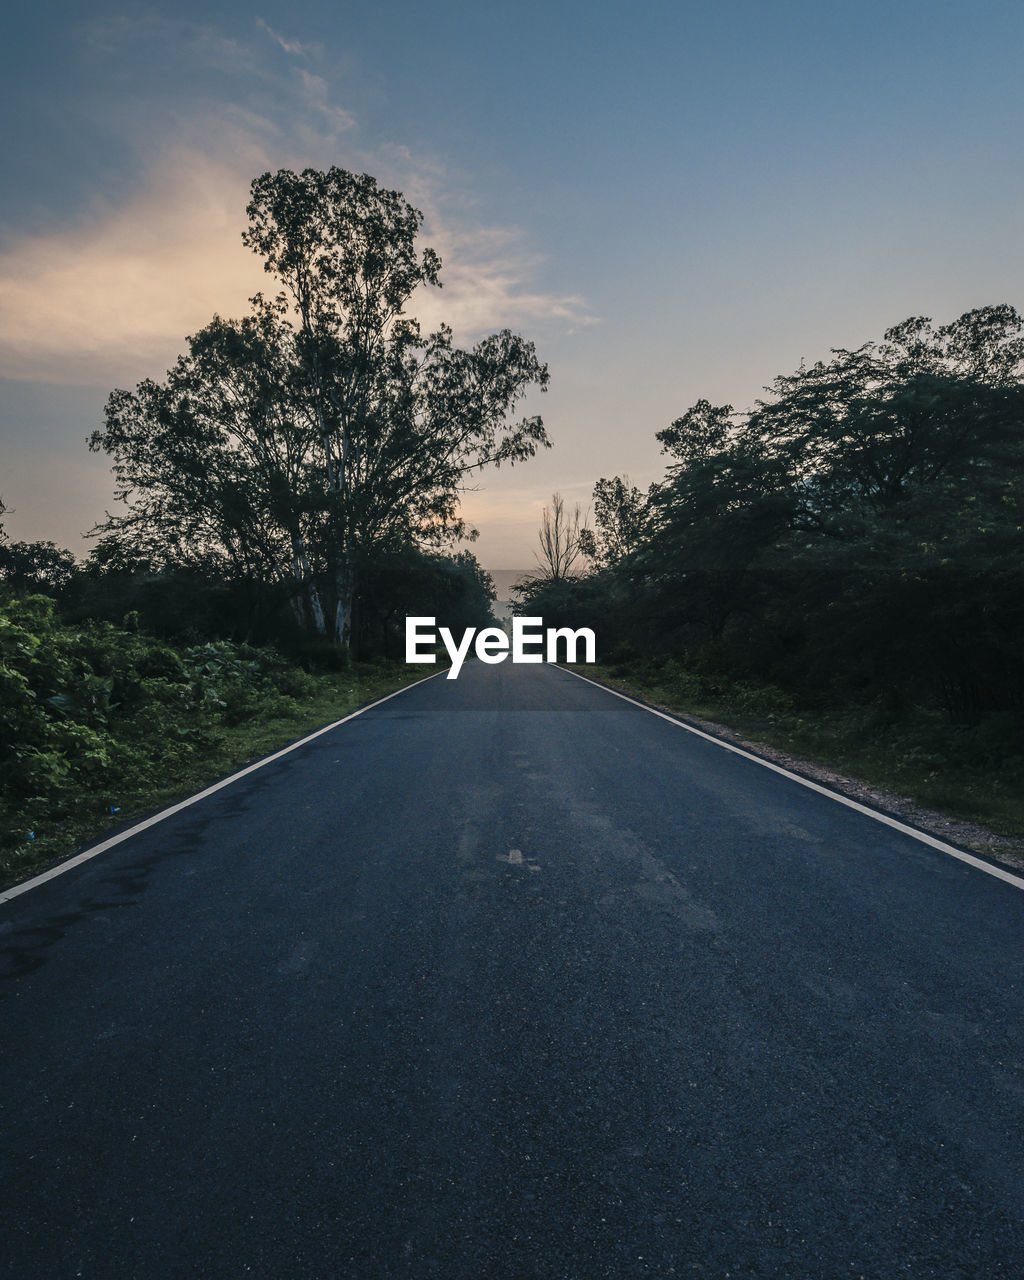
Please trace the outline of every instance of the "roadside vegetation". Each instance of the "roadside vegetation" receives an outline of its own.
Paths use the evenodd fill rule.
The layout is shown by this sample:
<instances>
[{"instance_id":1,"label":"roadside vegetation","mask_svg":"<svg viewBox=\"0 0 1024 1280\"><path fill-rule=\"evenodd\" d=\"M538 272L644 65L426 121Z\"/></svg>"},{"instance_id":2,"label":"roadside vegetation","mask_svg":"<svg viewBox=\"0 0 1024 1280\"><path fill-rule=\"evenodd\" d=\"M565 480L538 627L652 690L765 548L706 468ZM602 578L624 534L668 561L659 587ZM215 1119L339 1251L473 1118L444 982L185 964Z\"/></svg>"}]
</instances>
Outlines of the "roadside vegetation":
<instances>
[{"instance_id":1,"label":"roadside vegetation","mask_svg":"<svg viewBox=\"0 0 1024 1280\"><path fill-rule=\"evenodd\" d=\"M422 676L422 669L386 661L348 664L339 670L309 670L270 647L214 638L191 644L171 643L138 631L131 616L127 628L100 621L71 624L59 620L54 599L41 595L16 596L7 591L0 596L0 766L0 885L11 883L70 853L76 847L171 803L300 736Z\"/></svg>"},{"instance_id":2,"label":"roadside vegetation","mask_svg":"<svg viewBox=\"0 0 1024 1280\"><path fill-rule=\"evenodd\" d=\"M667 457L666 475L643 492L622 475L596 481L591 524L555 496L541 526L541 569L517 588L517 610L558 626L592 626L608 681L653 700L726 725L1011 836L1024 834L1024 324L1010 305L971 310L943 327L915 316L877 340L777 379L746 413L700 401L656 435Z\"/></svg>"}]
</instances>

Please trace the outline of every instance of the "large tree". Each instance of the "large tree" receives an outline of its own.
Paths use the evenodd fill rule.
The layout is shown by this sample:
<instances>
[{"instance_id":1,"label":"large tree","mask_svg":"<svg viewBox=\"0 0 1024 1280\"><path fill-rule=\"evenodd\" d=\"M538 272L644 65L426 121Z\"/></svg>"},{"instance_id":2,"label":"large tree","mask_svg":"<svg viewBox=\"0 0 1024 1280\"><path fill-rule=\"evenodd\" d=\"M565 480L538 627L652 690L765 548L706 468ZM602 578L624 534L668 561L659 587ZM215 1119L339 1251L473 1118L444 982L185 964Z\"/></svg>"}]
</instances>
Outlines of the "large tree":
<instances>
[{"instance_id":1,"label":"large tree","mask_svg":"<svg viewBox=\"0 0 1024 1280\"><path fill-rule=\"evenodd\" d=\"M216 319L195 337L164 383L142 382L135 392L115 391L108 402L105 429L93 434L90 447L110 452L126 513L109 519L105 529L178 562L219 557L234 574L289 584L294 608L308 626L346 646L351 633L352 604L360 569L383 550L411 544L440 545L467 533L458 505L469 476L484 466L524 460L549 443L540 417L514 418L514 411L532 385L545 389L549 376L532 343L504 329L467 349L456 348L449 327L425 336L407 308L417 288L439 285L440 260L432 250L416 247L423 216L398 193L380 187L374 178L333 169L263 174L253 182L245 241L262 259L277 288L271 297L255 296L251 315L240 321Z\"/></svg>"},{"instance_id":2,"label":"large tree","mask_svg":"<svg viewBox=\"0 0 1024 1280\"><path fill-rule=\"evenodd\" d=\"M1012 306L978 308L941 327L915 316L855 350L835 349L831 359L775 379L767 396L745 415L701 401L658 435L672 461L650 504L652 537L641 559L673 641L709 652L738 669L804 686L844 683L862 689L930 690L958 721L978 719L994 707L1024 704L1024 667L1019 636L1024 485L1024 323Z\"/></svg>"}]
</instances>

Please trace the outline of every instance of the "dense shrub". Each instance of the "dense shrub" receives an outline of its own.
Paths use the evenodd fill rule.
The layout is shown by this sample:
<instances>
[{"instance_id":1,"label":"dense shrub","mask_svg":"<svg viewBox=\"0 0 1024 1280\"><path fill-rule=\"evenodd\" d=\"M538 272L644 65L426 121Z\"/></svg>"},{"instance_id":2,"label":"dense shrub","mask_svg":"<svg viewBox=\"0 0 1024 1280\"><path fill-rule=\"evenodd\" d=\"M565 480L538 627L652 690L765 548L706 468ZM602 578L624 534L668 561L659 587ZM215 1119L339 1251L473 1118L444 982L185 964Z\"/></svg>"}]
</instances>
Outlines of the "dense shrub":
<instances>
[{"instance_id":1,"label":"dense shrub","mask_svg":"<svg viewBox=\"0 0 1024 1280\"><path fill-rule=\"evenodd\" d=\"M219 730L254 718L286 714L313 687L314 679L273 651L221 640L179 649L131 629L94 621L75 626L60 622L50 597L0 595L0 850L17 847L74 815L117 811L124 797L185 774L217 746Z\"/></svg>"}]
</instances>

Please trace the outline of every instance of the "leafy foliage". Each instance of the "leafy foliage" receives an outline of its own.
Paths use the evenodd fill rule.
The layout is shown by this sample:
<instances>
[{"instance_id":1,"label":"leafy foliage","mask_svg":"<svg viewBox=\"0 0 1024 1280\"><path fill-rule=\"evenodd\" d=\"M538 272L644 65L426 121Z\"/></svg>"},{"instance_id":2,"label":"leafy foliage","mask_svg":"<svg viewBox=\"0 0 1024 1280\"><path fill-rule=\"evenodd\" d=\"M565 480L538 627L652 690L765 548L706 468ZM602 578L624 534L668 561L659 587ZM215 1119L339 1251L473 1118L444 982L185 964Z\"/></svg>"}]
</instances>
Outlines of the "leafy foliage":
<instances>
[{"instance_id":1,"label":"leafy foliage","mask_svg":"<svg viewBox=\"0 0 1024 1280\"><path fill-rule=\"evenodd\" d=\"M66 594L75 582L79 569L78 562L72 553L55 545L52 541L26 542L8 542L0 536L0 581L18 592L41 592L57 595Z\"/></svg>"},{"instance_id":2,"label":"leafy foliage","mask_svg":"<svg viewBox=\"0 0 1024 1280\"><path fill-rule=\"evenodd\" d=\"M605 653L681 657L690 669L782 688L809 706L848 704L935 709L952 725L977 728L1008 715L1021 726L1024 696L1024 324L1012 307L1000 306L970 311L943 327L915 316L854 351L835 349L830 360L776 379L765 398L746 414L702 400L657 435L668 457L666 476L645 498L622 483L598 481L594 512L605 541L590 548L597 565L584 590L602 599L605 617L597 634ZM614 529L635 511L637 534L620 555Z\"/></svg>"},{"instance_id":3,"label":"leafy foliage","mask_svg":"<svg viewBox=\"0 0 1024 1280\"><path fill-rule=\"evenodd\" d=\"M540 417L509 420L529 387L545 388L549 377L530 342L506 330L488 336L467 351L456 347L448 327L426 336L406 309L416 289L439 284L440 261L431 249L416 249L423 216L397 192L380 188L374 178L333 168L261 175L253 184L245 243L260 255L278 290L272 298L254 297L252 314L239 321L216 318L196 335L164 382L143 381L134 392L116 389L108 400L105 429L94 433L90 447L112 455L119 496L130 509L106 524L107 544L160 568L187 567L284 594L301 629L347 646L352 638L355 597L360 576L396 547L440 547L470 533L459 516L459 497L470 474L488 465L520 462L548 443Z\"/></svg>"},{"instance_id":4,"label":"leafy foliage","mask_svg":"<svg viewBox=\"0 0 1024 1280\"><path fill-rule=\"evenodd\" d=\"M620 564L640 548L644 540L648 517L647 499L638 488L630 484L628 476L616 476L611 479L599 479L594 486L593 497L594 528L580 529L579 542L582 554L602 568L610 568Z\"/></svg>"},{"instance_id":5,"label":"leafy foliage","mask_svg":"<svg viewBox=\"0 0 1024 1280\"><path fill-rule=\"evenodd\" d=\"M95 621L79 628L58 621L54 601L38 594L20 597L5 592L0 603L0 852L24 847L31 832L40 835L82 815L101 815L172 778L190 776L198 759L212 759L223 727L277 712L310 690L313 679L273 651L217 640L179 650L144 635Z\"/></svg>"}]
</instances>

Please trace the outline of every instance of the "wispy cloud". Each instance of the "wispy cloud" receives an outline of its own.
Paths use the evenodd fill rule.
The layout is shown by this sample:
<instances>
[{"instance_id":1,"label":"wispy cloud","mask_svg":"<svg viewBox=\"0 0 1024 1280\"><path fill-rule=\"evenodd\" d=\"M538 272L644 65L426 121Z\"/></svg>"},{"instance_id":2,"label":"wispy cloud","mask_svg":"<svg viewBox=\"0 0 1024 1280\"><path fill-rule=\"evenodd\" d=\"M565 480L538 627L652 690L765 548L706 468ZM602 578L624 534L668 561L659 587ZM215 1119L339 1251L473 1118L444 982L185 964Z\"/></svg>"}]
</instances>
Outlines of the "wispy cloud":
<instances>
[{"instance_id":1,"label":"wispy cloud","mask_svg":"<svg viewBox=\"0 0 1024 1280\"><path fill-rule=\"evenodd\" d=\"M442 257L442 290L424 290L415 300L415 312L426 327L433 328L443 321L451 325L460 339L466 341L500 327L514 327L530 323L555 321L567 329L595 323L582 296L574 294L559 295L536 287L536 281L543 278L544 259L526 246L523 234L515 228L484 228L465 225L435 208L425 228L425 239Z\"/></svg>"},{"instance_id":2,"label":"wispy cloud","mask_svg":"<svg viewBox=\"0 0 1024 1280\"><path fill-rule=\"evenodd\" d=\"M382 180L397 185L424 215L423 239L441 255L443 289L422 289L414 300L414 312L426 328L436 328L441 322L451 325L459 341L468 342L498 328L552 322L569 332L598 322L581 294L560 294L537 287L545 272L545 257L532 248L520 227L489 224L472 191L454 180L442 163L419 160L402 146L382 147L375 159Z\"/></svg>"},{"instance_id":3,"label":"wispy cloud","mask_svg":"<svg viewBox=\"0 0 1024 1280\"><path fill-rule=\"evenodd\" d=\"M59 232L23 235L0 252L0 376L66 384L108 385L161 375L184 345L184 339L217 313L241 314L251 293L268 286L260 264L240 243L250 179L273 164L255 122L237 129L231 146L213 154L177 145L155 158L132 199L117 207L100 208L90 220ZM470 342L495 329L553 323L566 330L595 322L581 297L547 292L534 284L543 274L543 263L514 228L486 228L460 219L448 209L442 174L408 168L405 183L431 211L424 239L442 254L444 288L421 290L410 308L427 330L449 322L460 342ZM392 170L394 185L403 186L392 154L378 167ZM372 158L361 154L348 163L373 169Z\"/></svg>"},{"instance_id":4,"label":"wispy cloud","mask_svg":"<svg viewBox=\"0 0 1024 1280\"><path fill-rule=\"evenodd\" d=\"M268 284L258 260L240 244L250 180L265 169L336 163L372 173L410 198L425 214L424 240L442 254L444 289L423 290L411 309L429 330L447 321L463 343L497 328L555 323L564 331L594 322L582 297L543 290L544 263L516 228L488 226L471 193L459 188L439 160L414 156L400 145L361 145L353 113L335 103L329 73L293 64L316 48L282 37L260 19L259 26L289 57L285 68L271 69L258 48L195 24L147 15L89 27L96 54L126 62L126 51L159 53L174 44L168 57L176 67L191 59L245 74L224 81L263 86L244 97L233 90L215 104L204 97L189 110L179 102L160 136L149 119L133 150L146 158L130 195L115 205L99 196L89 212L64 229L8 235L0 252L0 375L14 379L107 386L162 374L192 334L215 314L238 315L251 295Z\"/></svg>"},{"instance_id":5,"label":"wispy cloud","mask_svg":"<svg viewBox=\"0 0 1024 1280\"><path fill-rule=\"evenodd\" d=\"M256 25L262 30L285 52L294 56L304 57L312 55L319 55L322 51L322 46L285 37L272 27L261 17L256 17Z\"/></svg>"},{"instance_id":6,"label":"wispy cloud","mask_svg":"<svg viewBox=\"0 0 1024 1280\"><path fill-rule=\"evenodd\" d=\"M63 232L19 238L0 254L0 373L7 378L100 385L162 374L182 347L185 335L198 329L218 311L224 314L243 311L248 297L265 283L258 261L240 244L240 215L246 200L248 180L241 170L215 158L178 148L159 159L131 201Z\"/></svg>"},{"instance_id":7,"label":"wispy cloud","mask_svg":"<svg viewBox=\"0 0 1024 1280\"><path fill-rule=\"evenodd\" d=\"M329 92L326 80L300 67L299 76L308 105L328 125L328 132L331 137L355 127L356 121L351 113L329 102Z\"/></svg>"},{"instance_id":8,"label":"wispy cloud","mask_svg":"<svg viewBox=\"0 0 1024 1280\"><path fill-rule=\"evenodd\" d=\"M151 65L156 58L163 65L174 64L191 68L211 68L222 73L259 74L262 65L259 54L250 41L227 35L213 25L160 13L154 10L136 12L91 19L82 23L79 29L84 47L94 56L117 60L112 65L120 76L131 69L131 60L147 50L151 54L144 65Z\"/></svg>"}]
</instances>

